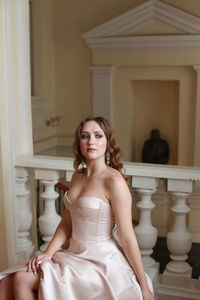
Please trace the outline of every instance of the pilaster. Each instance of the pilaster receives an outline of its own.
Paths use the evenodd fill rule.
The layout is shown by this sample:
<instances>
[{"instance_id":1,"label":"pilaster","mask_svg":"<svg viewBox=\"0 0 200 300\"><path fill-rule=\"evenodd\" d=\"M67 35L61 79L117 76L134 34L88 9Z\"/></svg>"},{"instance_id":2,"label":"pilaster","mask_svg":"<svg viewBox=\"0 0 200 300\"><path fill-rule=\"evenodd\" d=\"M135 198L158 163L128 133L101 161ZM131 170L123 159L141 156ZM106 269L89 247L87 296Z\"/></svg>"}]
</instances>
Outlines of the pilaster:
<instances>
[{"instance_id":1,"label":"pilaster","mask_svg":"<svg viewBox=\"0 0 200 300\"><path fill-rule=\"evenodd\" d=\"M88 68L92 71L93 85L93 110L92 112L94 116L102 116L106 118L107 120L112 121L112 75L115 68L114 66L92 66Z\"/></svg>"}]
</instances>

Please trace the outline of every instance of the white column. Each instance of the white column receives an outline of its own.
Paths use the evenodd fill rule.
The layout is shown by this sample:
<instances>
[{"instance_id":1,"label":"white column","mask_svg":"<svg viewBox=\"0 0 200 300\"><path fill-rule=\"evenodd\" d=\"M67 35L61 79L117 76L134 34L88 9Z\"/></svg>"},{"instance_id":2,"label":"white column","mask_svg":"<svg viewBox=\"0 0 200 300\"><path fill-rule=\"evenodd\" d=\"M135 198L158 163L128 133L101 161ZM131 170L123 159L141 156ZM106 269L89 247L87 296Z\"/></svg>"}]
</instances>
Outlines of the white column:
<instances>
[{"instance_id":1,"label":"white column","mask_svg":"<svg viewBox=\"0 0 200 300\"><path fill-rule=\"evenodd\" d=\"M32 154L32 133L31 110L30 88L29 51L29 2L24 0L23 1L13 0L2 0L0 3L0 72L1 76L0 85L0 165L3 176L0 176L1 196L0 203L1 201L2 216L4 216L1 221L2 229L2 233L0 233L0 237L4 242L1 247L7 255L7 257L4 256L5 261L5 265L17 263L18 258L16 244L17 246L17 217L15 216L16 210L14 205L16 197L16 185L15 160L17 156ZM5 238L2 237L5 233Z\"/></svg>"},{"instance_id":2,"label":"white column","mask_svg":"<svg viewBox=\"0 0 200 300\"><path fill-rule=\"evenodd\" d=\"M187 204L187 199L192 191L192 181L180 180L172 179L168 179L168 191L172 192L173 205L171 209L174 215L174 220L172 225L171 230L167 235L167 242L168 248L171 254L170 256L171 260L167 265L164 274L164 283L172 285L177 285L186 283L191 276L191 267L186 261L188 257L187 254L190 250L192 245L192 241L191 234L188 232L186 224L186 216L190 210Z\"/></svg>"},{"instance_id":3,"label":"white column","mask_svg":"<svg viewBox=\"0 0 200 300\"><path fill-rule=\"evenodd\" d=\"M17 243L18 261L23 261L29 259L30 257L33 253L34 247L32 242L30 238L30 232L32 224L32 206L30 194L30 191L27 185L28 183L28 178L29 174L28 169L24 168L17 168L16 171L16 182L17 186L16 193L16 206L17 214L16 212L17 218L17 235L18 239Z\"/></svg>"},{"instance_id":4,"label":"white column","mask_svg":"<svg viewBox=\"0 0 200 300\"><path fill-rule=\"evenodd\" d=\"M59 195L55 190L55 184L58 182L60 175L58 171L50 170L35 169L35 178L40 180L40 181L44 186L44 191L40 195L41 198L45 201L43 214L39 217L39 228L42 235L42 239L43 239L45 243L40 247L40 250L43 251L45 250L53 236L58 225L61 219L61 217L57 214L55 206L55 201L58 197Z\"/></svg>"},{"instance_id":5,"label":"white column","mask_svg":"<svg viewBox=\"0 0 200 300\"><path fill-rule=\"evenodd\" d=\"M93 66L88 68L92 71L93 77L93 115L96 116L102 116L109 120L110 121L112 121L112 89L113 91L112 82L112 75L115 68L114 66Z\"/></svg>"}]
</instances>

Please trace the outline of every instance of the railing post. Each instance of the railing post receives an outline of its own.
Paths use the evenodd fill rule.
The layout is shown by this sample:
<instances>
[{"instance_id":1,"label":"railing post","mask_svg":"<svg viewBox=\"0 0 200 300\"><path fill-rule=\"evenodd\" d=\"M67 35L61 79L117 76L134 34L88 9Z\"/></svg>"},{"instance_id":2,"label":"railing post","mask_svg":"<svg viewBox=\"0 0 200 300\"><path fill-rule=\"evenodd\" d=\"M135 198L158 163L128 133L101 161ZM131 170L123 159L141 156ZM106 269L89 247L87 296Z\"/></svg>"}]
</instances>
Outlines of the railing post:
<instances>
[{"instance_id":1,"label":"railing post","mask_svg":"<svg viewBox=\"0 0 200 300\"><path fill-rule=\"evenodd\" d=\"M192 181L181 180L173 179L168 179L168 191L171 192L174 203L171 209L174 215L174 221L172 225L172 229L167 235L167 242L168 248L171 254L170 257L172 260L167 264L166 269L163 276L163 283L175 286L181 285L186 287L189 282L188 278L191 278L191 272L192 268L186 261L188 257L187 254L190 250L192 245L192 241L191 234L188 232L186 224L186 216L190 210L190 209L186 202L189 196L192 191Z\"/></svg>"},{"instance_id":2,"label":"railing post","mask_svg":"<svg viewBox=\"0 0 200 300\"><path fill-rule=\"evenodd\" d=\"M151 218L151 212L155 205L151 200L152 194L155 192L158 185L158 179L149 177L144 177L132 176L132 187L135 188L140 197L140 201L136 204L140 211L139 223L134 229L138 242L140 248L143 261L146 272L148 273L152 280L155 290L157 289L158 273L158 266L154 259L150 256L153 252L152 248L155 246L157 239L157 229L152 225Z\"/></svg>"},{"instance_id":3,"label":"railing post","mask_svg":"<svg viewBox=\"0 0 200 300\"><path fill-rule=\"evenodd\" d=\"M16 193L16 198L17 220L17 235L18 239L17 243L18 257L18 261L21 261L29 259L33 252L34 248L33 244L30 238L30 231L32 224L32 207L30 195L30 192L27 186L29 175L28 169L26 168L22 168L18 167L17 169L16 167L16 186L17 184Z\"/></svg>"},{"instance_id":4,"label":"railing post","mask_svg":"<svg viewBox=\"0 0 200 300\"><path fill-rule=\"evenodd\" d=\"M58 197L59 195L55 190L55 186L58 181L60 177L60 173L56 170L52 170L36 169L35 172L35 178L40 180L40 181L44 186L44 190L40 195L41 198L45 201L43 214L39 217L39 228L42 235L42 238L45 243L40 247L41 252L42 251L46 251L45 250L53 236L58 225L61 219L61 218L57 213L55 207L55 201Z\"/></svg>"}]
</instances>

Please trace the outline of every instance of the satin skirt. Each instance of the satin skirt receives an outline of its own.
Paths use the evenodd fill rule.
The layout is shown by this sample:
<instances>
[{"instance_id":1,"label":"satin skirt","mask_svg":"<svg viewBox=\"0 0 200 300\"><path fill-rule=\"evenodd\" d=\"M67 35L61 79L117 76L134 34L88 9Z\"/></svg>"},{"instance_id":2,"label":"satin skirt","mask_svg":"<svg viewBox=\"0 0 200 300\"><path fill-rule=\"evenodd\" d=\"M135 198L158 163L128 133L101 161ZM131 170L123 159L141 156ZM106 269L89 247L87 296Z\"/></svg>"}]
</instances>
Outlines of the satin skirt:
<instances>
[{"instance_id":1,"label":"satin skirt","mask_svg":"<svg viewBox=\"0 0 200 300\"><path fill-rule=\"evenodd\" d=\"M40 285L38 295L38 300L125 300L142 300L142 293L133 271L120 249L118 244L113 238L102 242L87 244L71 239L69 248L55 253L51 260L43 262L41 266L42 271L40 275ZM0 279L19 270L26 270L26 264L18 266L15 266L9 269L4 272L0 273ZM150 289L153 291L151 281L146 274Z\"/></svg>"}]
</instances>

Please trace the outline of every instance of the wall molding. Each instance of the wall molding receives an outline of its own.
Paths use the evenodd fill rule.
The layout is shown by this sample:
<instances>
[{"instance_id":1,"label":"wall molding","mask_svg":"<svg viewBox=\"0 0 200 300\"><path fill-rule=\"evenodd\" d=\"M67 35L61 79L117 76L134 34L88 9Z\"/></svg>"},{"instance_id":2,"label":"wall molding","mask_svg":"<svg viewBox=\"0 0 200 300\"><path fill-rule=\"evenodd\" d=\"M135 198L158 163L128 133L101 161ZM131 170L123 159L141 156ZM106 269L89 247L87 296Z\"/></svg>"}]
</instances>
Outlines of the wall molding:
<instances>
[{"instance_id":1,"label":"wall molding","mask_svg":"<svg viewBox=\"0 0 200 300\"><path fill-rule=\"evenodd\" d=\"M70 135L62 136L52 135L39 140L34 142L34 151L35 155L50 155L50 153L54 153L56 154L59 152L66 153L65 157L66 156L68 156L68 154L72 153L72 149L73 137Z\"/></svg>"},{"instance_id":2,"label":"wall molding","mask_svg":"<svg viewBox=\"0 0 200 300\"><path fill-rule=\"evenodd\" d=\"M178 49L182 48L187 49L196 49L200 48L200 18L193 15L182 10L169 5L158 0L150 0L146 2L94 28L88 31L82 35L91 50L105 51L106 50L137 50L141 49L145 50ZM174 34L170 34L166 27L166 34L160 35L153 35L137 36L137 30L153 22L157 22L173 29Z\"/></svg>"}]
</instances>

